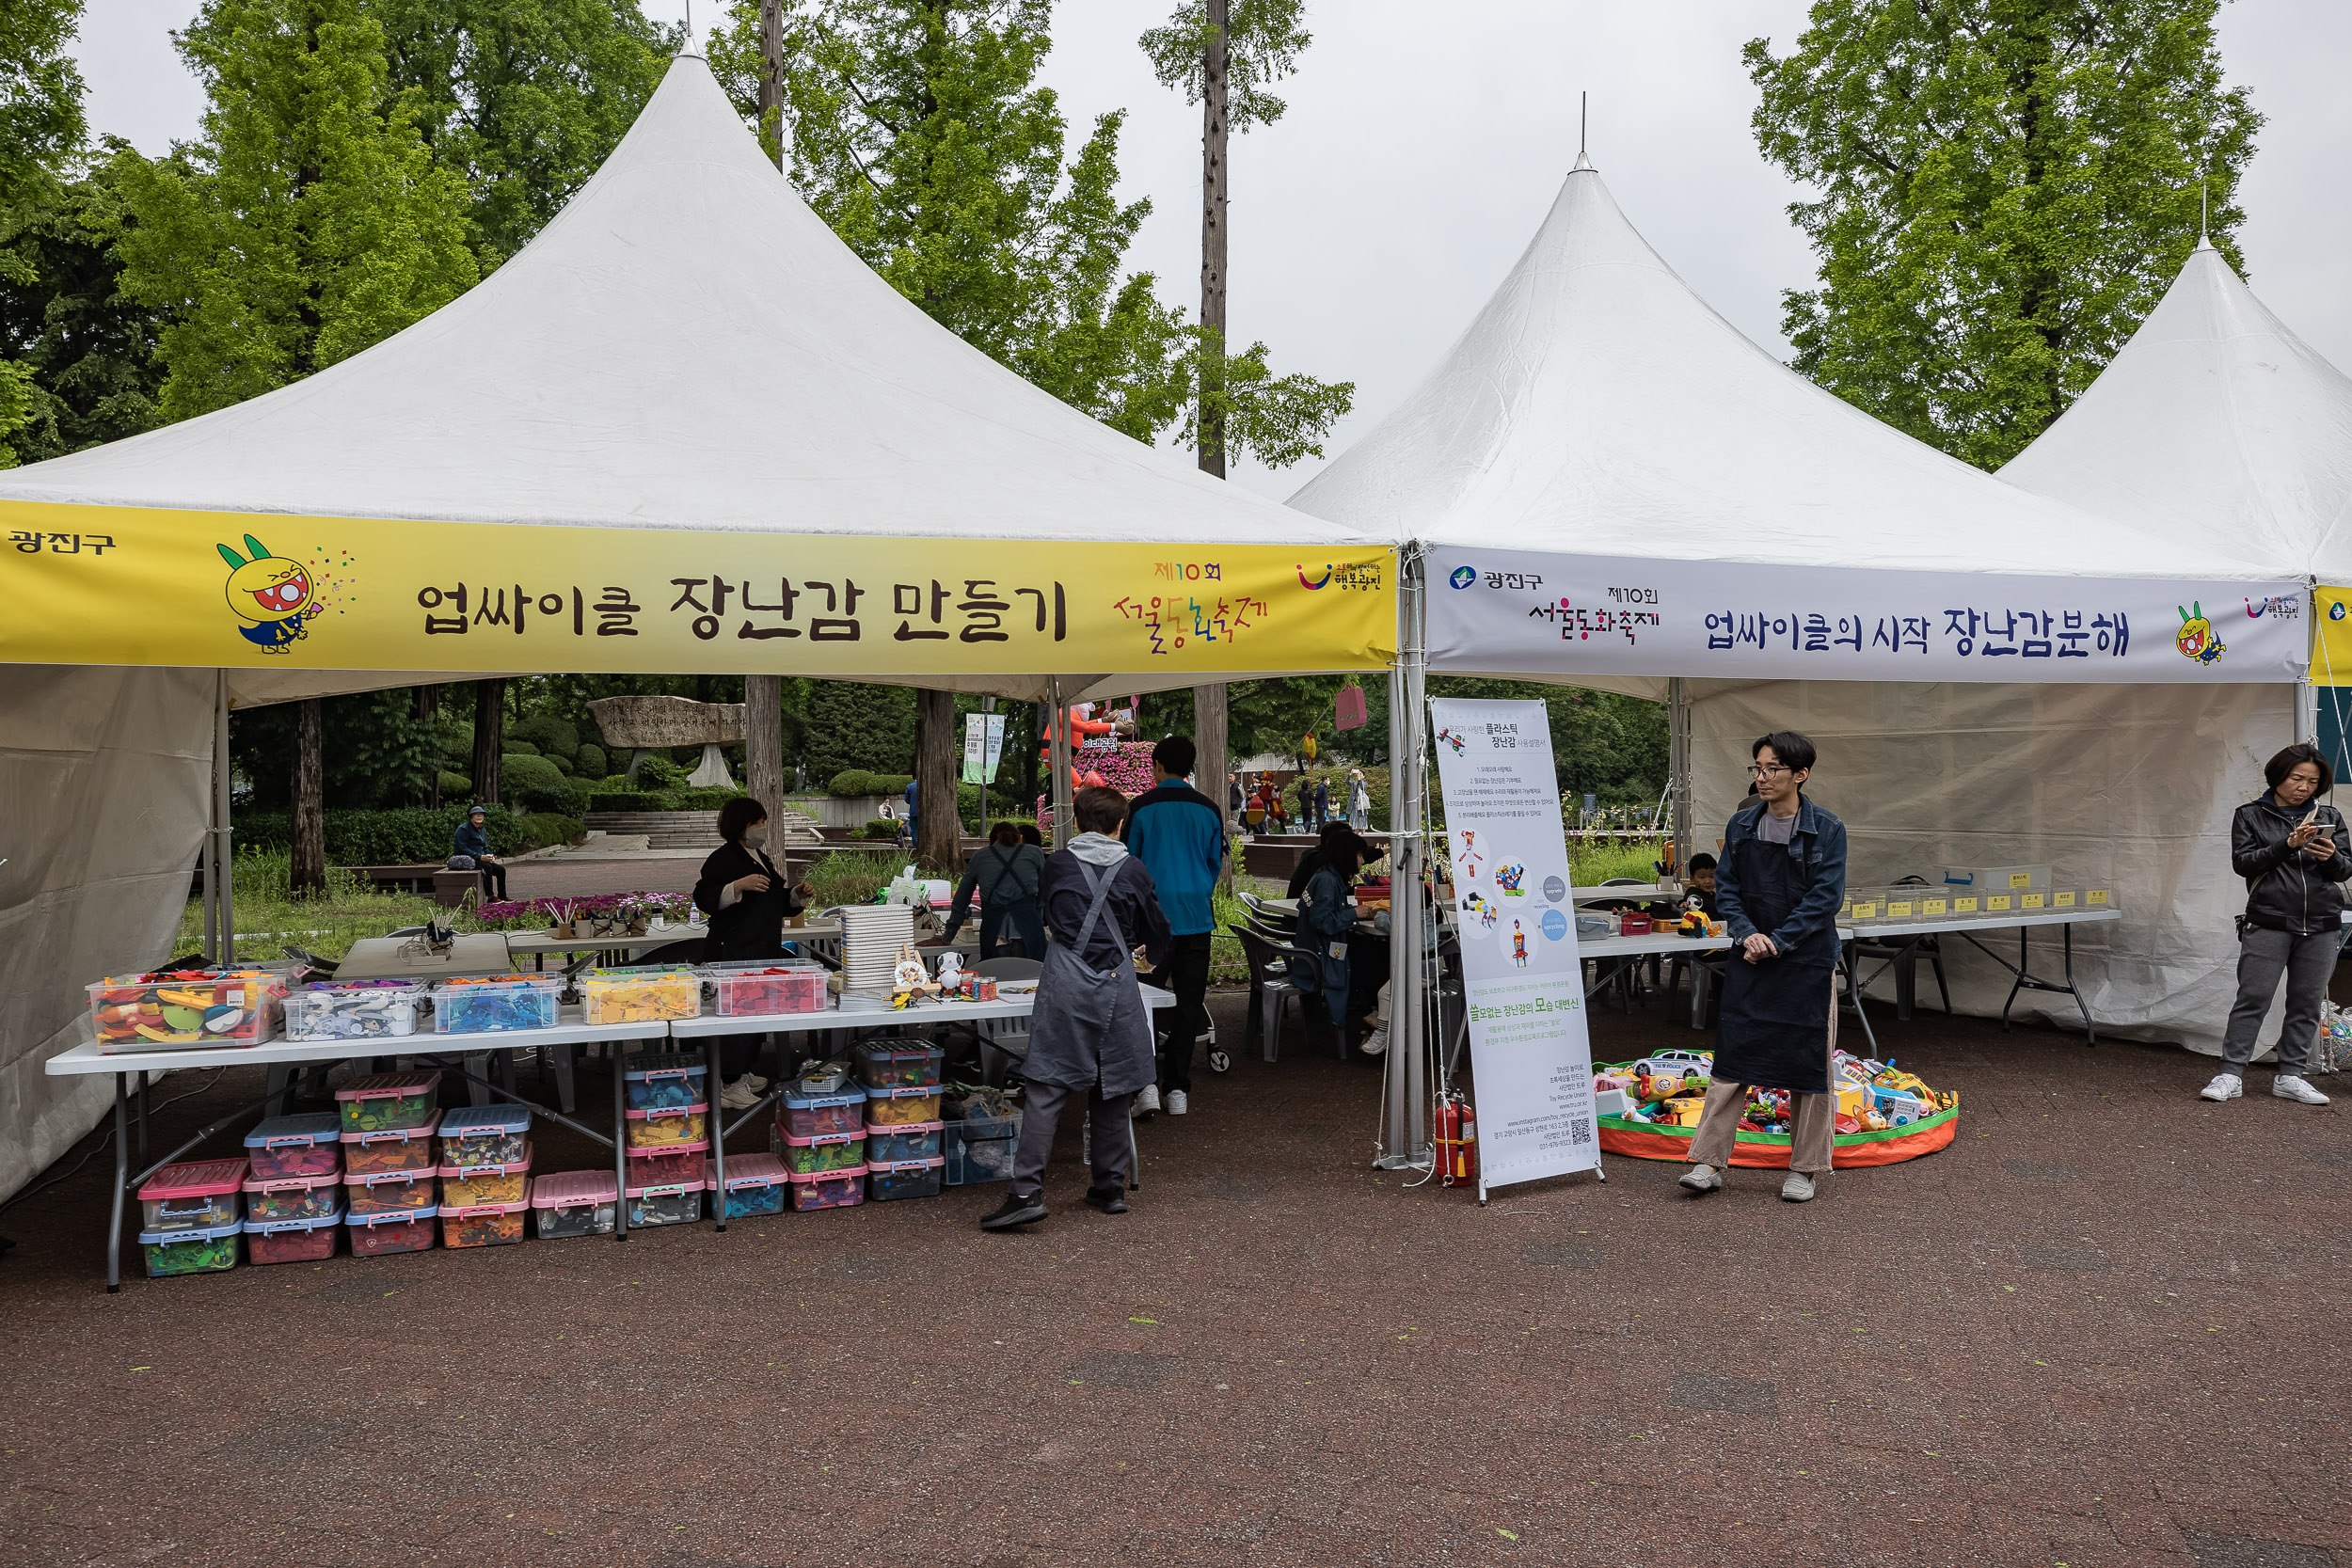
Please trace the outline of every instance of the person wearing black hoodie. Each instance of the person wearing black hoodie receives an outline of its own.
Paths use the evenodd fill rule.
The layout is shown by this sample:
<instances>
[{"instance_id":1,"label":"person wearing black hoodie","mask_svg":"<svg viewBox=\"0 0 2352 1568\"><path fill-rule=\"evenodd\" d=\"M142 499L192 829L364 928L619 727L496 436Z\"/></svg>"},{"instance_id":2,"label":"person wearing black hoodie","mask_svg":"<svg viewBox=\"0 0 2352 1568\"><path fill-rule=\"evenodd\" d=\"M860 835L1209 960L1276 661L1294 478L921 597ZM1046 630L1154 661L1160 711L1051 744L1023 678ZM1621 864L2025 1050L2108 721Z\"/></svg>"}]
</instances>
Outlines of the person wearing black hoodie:
<instances>
[{"instance_id":1,"label":"person wearing black hoodie","mask_svg":"<svg viewBox=\"0 0 2352 1568\"><path fill-rule=\"evenodd\" d=\"M767 837L767 811L755 799L746 796L728 800L717 815L723 844L705 860L691 899L707 918L705 961L746 961L782 958L784 921L803 910L812 891L805 882L792 887L762 847ZM764 1036L746 1033L721 1037L721 1105L726 1109L749 1109L769 1085L750 1070Z\"/></svg>"},{"instance_id":2,"label":"person wearing black hoodie","mask_svg":"<svg viewBox=\"0 0 2352 1568\"><path fill-rule=\"evenodd\" d=\"M2265 767L2268 792L2237 809L2232 827L2232 868L2248 882L2248 905L2240 923L2239 987L2223 1041L2223 1068L2200 1093L2206 1101L2224 1101L2242 1096L2244 1071L2256 1051L2260 1029L2284 976L2286 983L2285 1019L2276 1053L2273 1096L2316 1106L2329 1102L2303 1075L2315 1036L2326 990L2344 945L2344 883L2352 875L2344 820L2336 808L2313 800L2333 788L2332 767L2315 746L2298 743L2276 753Z\"/></svg>"}]
</instances>

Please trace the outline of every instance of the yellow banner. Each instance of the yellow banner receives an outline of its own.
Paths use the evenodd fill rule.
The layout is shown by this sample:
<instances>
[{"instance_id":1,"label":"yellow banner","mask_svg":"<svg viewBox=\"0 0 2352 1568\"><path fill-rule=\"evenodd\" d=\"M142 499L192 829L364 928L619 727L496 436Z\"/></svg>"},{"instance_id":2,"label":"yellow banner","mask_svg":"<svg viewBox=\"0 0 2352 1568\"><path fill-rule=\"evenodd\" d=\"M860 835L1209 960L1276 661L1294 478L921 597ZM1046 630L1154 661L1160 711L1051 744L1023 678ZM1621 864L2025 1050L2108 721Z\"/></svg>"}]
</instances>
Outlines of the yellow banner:
<instances>
[{"instance_id":1,"label":"yellow banner","mask_svg":"<svg viewBox=\"0 0 2352 1568\"><path fill-rule=\"evenodd\" d=\"M2352 588L2322 586L2313 589L2317 632L2312 645L2311 679L2313 684L2327 686L2352 686Z\"/></svg>"},{"instance_id":2,"label":"yellow banner","mask_svg":"<svg viewBox=\"0 0 2352 1568\"><path fill-rule=\"evenodd\" d=\"M385 670L750 673L839 676L1106 672L1222 673L1380 668L1395 651L1394 551L1380 547L1339 556L1285 547L859 537L393 521L0 501L0 587L11 612L0 621L0 662Z\"/></svg>"}]
</instances>

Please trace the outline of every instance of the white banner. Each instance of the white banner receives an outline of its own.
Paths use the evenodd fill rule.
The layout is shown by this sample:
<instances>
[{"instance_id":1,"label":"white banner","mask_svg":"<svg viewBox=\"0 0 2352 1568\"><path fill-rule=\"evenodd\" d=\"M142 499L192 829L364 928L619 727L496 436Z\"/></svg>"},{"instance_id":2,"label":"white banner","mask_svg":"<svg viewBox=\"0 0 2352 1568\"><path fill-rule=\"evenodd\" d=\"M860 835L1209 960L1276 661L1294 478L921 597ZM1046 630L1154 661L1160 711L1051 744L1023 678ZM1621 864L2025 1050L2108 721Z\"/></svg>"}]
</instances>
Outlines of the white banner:
<instances>
[{"instance_id":1,"label":"white banner","mask_svg":"<svg viewBox=\"0 0 2352 1568\"><path fill-rule=\"evenodd\" d=\"M974 784L993 783L1002 752L1006 720L1004 714L966 714L962 781Z\"/></svg>"},{"instance_id":2,"label":"white banner","mask_svg":"<svg viewBox=\"0 0 2352 1568\"><path fill-rule=\"evenodd\" d=\"M1487 1188L1599 1166L1581 962L1569 894L1569 872L1545 703L1438 700L1431 703L1434 742L1444 802L1476 1093L1481 1192Z\"/></svg>"},{"instance_id":3,"label":"white banner","mask_svg":"<svg viewBox=\"0 0 2352 1568\"><path fill-rule=\"evenodd\" d=\"M1443 546L1429 553L1426 623L1429 671L1912 682L2242 683L2300 681L2310 660L2303 584L1949 574L1601 557Z\"/></svg>"}]
</instances>

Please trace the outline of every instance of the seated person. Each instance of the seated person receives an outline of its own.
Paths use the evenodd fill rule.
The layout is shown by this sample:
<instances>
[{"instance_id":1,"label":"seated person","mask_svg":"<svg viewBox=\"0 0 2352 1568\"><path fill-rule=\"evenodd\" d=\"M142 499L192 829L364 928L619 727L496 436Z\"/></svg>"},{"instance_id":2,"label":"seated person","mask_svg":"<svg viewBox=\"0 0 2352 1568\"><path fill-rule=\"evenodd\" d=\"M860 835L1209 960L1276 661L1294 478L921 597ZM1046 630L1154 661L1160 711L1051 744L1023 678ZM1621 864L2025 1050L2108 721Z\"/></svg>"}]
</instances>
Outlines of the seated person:
<instances>
[{"instance_id":1,"label":"seated person","mask_svg":"<svg viewBox=\"0 0 2352 1568\"><path fill-rule=\"evenodd\" d=\"M450 869L479 869L484 896L502 900L507 897L507 869L503 863L490 852L486 832L486 812L481 804L469 807L466 819L455 830L453 853L448 863Z\"/></svg>"}]
</instances>

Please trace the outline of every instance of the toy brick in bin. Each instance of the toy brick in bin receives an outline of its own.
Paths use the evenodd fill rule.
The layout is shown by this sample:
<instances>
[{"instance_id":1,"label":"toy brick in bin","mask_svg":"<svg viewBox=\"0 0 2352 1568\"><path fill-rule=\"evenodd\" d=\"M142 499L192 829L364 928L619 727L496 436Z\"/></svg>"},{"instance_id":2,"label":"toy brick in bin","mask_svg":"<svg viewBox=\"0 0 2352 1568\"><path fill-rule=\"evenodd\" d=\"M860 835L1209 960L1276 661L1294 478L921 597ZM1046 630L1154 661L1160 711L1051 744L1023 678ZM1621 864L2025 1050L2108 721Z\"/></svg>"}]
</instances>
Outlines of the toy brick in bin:
<instances>
[{"instance_id":1,"label":"toy brick in bin","mask_svg":"<svg viewBox=\"0 0 2352 1568\"><path fill-rule=\"evenodd\" d=\"M642 1153L633 1150L628 1152L628 1183L631 1186L699 1185L705 1180L707 1142L680 1148Z\"/></svg>"},{"instance_id":2,"label":"toy brick in bin","mask_svg":"<svg viewBox=\"0 0 2352 1568\"><path fill-rule=\"evenodd\" d=\"M433 1170L437 1163L435 1145L438 1120L437 1116L421 1127L365 1133L345 1132L341 1135L343 1173L346 1178Z\"/></svg>"},{"instance_id":3,"label":"toy brick in bin","mask_svg":"<svg viewBox=\"0 0 2352 1568\"><path fill-rule=\"evenodd\" d=\"M859 1043L853 1051L860 1081L867 1089L906 1087L926 1088L940 1085L945 1052L919 1040L891 1037L879 1037Z\"/></svg>"},{"instance_id":4,"label":"toy brick in bin","mask_svg":"<svg viewBox=\"0 0 2352 1568\"><path fill-rule=\"evenodd\" d=\"M415 1071L409 1072L371 1074L354 1078L335 1091L344 1133L411 1130L427 1126L435 1120L437 1086L441 1074L437 1071Z\"/></svg>"},{"instance_id":5,"label":"toy brick in bin","mask_svg":"<svg viewBox=\"0 0 2352 1568\"><path fill-rule=\"evenodd\" d=\"M943 1129L944 1180L951 1186L1009 1180L1022 1126L1021 1114L1017 1112L996 1117L970 1117L946 1122Z\"/></svg>"},{"instance_id":6,"label":"toy brick in bin","mask_svg":"<svg viewBox=\"0 0 2352 1568\"><path fill-rule=\"evenodd\" d=\"M614 1175L611 1168L557 1172L542 1176L532 1183L530 1194L536 1235L543 1240L611 1235L616 1231L618 1200Z\"/></svg>"},{"instance_id":7,"label":"toy brick in bin","mask_svg":"<svg viewBox=\"0 0 2352 1568\"><path fill-rule=\"evenodd\" d=\"M701 999L701 977L691 970L650 968L593 971L580 980L583 1022L594 1025L690 1019L699 1015Z\"/></svg>"},{"instance_id":8,"label":"toy brick in bin","mask_svg":"<svg viewBox=\"0 0 2352 1568\"><path fill-rule=\"evenodd\" d=\"M138 1240L143 1249L148 1276L157 1277L233 1269L239 1259L239 1242L243 1221L195 1228L139 1232Z\"/></svg>"},{"instance_id":9,"label":"toy brick in bin","mask_svg":"<svg viewBox=\"0 0 2352 1568\"><path fill-rule=\"evenodd\" d=\"M530 1207L526 1195L509 1201L458 1206L445 1204L438 1209L444 1246L452 1249L505 1244L524 1240L525 1216Z\"/></svg>"},{"instance_id":10,"label":"toy brick in bin","mask_svg":"<svg viewBox=\"0 0 2352 1568\"><path fill-rule=\"evenodd\" d=\"M632 1109L625 1111L626 1141L630 1149L648 1149L707 1142L707 1104L696 1104L691 1106L648 1110Z\"/></svg>"},{"instance_id":11,"label":"toy brick in bin","mask_svg":"<svg viewBox=\"0 0 2352 1568\"><path fill-rule=\"evenodd\" d=\"M536 974L478 979L463 978L436 981L431 993L437 1034L503 1032L550 1027L557 1023L559 996L564 983L561 976Z\"/></svg>"},{"instance_id":12,"label":"toy brick in bin","mask_svg":"<svg viewBox=\"0 0 2352 1568\"><path fill-rule=\"evenodd\" d=\"M317 981L289 991L283 1000L285 1038L296 1041L403 1037L416 1034L426 993L425 986L413 980Z\"/></svg>"},{"instance_id":13,"label":"toy brick in bin","mask_svg":"<svg viewBox=\"0 0 2352 1568\"><path fill-rule=\"evenodd\" d=\"M324 1260L334 1256L338 1231L343 1220L339 1207L323 1214L279 1219L249 1218L244 1223L248 1262L258 1265Z\"/></svg>"},{"instance_id":14,"label":"toy brick in bin","mask_svg":"<svg viewBox=\"0 0 2352 1568\"><path fill-rule=\"evenodd\" d=\"M781 1157L788 1171L801 1174L846 1169L866 1164L866 1139L862 1132L854 1137L841 1133L822 1134L809 1139L785 1135Z\"/></svg>"},{"instance_id":15,"label":"toy brick in bin","mask_svg":"<svg viewBox=\"0 0 2352 1568\"><path fill-rule=\"evenodd\" d=\"M384 1176L346 1177L346 1214L355 1218L392 1213L431 1213L438 1205L438 1184L433 1168Z\"/></svg>"},{"instance_id":16,"label":"toy brick in bin","mask_svg":"<svg viewBox=\"0 0 2352 1568\"><path fill-rule=\"evenodd\" d=\"M787 1093L783 1097L776 1124L789 1136L808 1137L835 1133L861 1133L865 1126L866 1095L862 1089L854 1089L813 1095Z\"/></svg>"},{"instance_id":17,"label":"toy brick in bin","mask_svg":"<svg viewBox=\"0 0 2352 1568\"><path fill-rule=\"evenodd\" d=\"M654 1182L642 1180L639 1168L632 1166L625 1195L627 1201L627 1223L631 1229L696 1222L702 1217L702 1195L708 1183L698 1164L694 1176L689 1180Z\"/></svg>"},{"instance_id":18,"label":"toy brick in bin","mask_svg":"<svg viewBox=\"0 0 2352 1568\"><path fill-rule=\"evenodd\" d=\"M720 1016L753 1016L826 1011L828 997L825 970L814 964L729 965L705 965L701 974L715 991L715 1012Z\"/></svg>"},{"instance_id":19,"label":"toy brick in bin","mask_svg":"<svg viewBox=\"0 0 2352 1568\"><path fill-rule=\"evenodd\" d=\"M863 1202L866 1167L856 1166L844 1170L807 1174L791 1174L787 1178L792 1188L792 1203L795 1210L803 1212L833 1208L855 1206Z\"/></svg>"},{"instance_id":20,"label":"toy brick in bin","mask_svg":"<svg viewBox=\"0 0 2352 1568\"><path fill-rule=\"evenodd\" d=\"M944 1158L868 1165L867 1196L874 1201L887 1201L904 1198L938 1196L942 1189Z\"/></svg>"},{"instance_id":21,"label":"toy brick in bin","mask_svg":"<svg viewBox=\"0 0 2352 1568\"><path fill-rule=\"evenodd\" d=\"M346 1212L345 1221L354 1256L366 1257L430 1249L436 1243L436 1214L432 1210L421 1212L364 1215Z\"/></svg>"},{"instance_id":22,"label":"toy brick in bin","mask_svg":"<svg viewBox=\"0 0 2352 1568\"><path fill-rule=\"evenodd\" d=\"M442 1164L457 1166L508 1164L525 1159L532 1116L530 1108L515 1104L495 1104L453 1110L443 1115L438 1125Z\"/></svg>"},{"instance_id":23,"label":"toy brick in bin","mask_svg":"<svg viewBox=\"0 0 2352 1568\"><path fill-rule=\"evenodd\" d=\"M866 1121L870 1126L884 1126L920 1124L941 1119L942 1090L936 1085L930 1087L872 1088L866 1091Z\"/></svg>"},{"instance_id":24,"label":"toy brick in bin","mask_svg":"<svg viewBox=\"0 0 2352 1568\"><path fill-rule=\"evenodd\" d=\"M626 1106L635 1110L679 1109L707 1103L703 1087L707 1066L703 1054L674 1052L644 1052L626 1056L624 1069Z\"/></svg>"},{"instance_id":25,"label":"toy brick in bin","mask_svg":"<svg viewBox=\"0 0 2352 1568\"><path fill-rule=\"evenodd\" d=\"M329 1112L273 1117L259 1123L245 1138L251 1179L265 1180L314 1176L339 1176L343 1166L340 1148L341 1124L339 1115Z\"/></svg>"},{"instance_id":26,"label":"toy brick in bin","mask_svg":"<svg viewBox=\"0 0 2352 1568\"><path fill-rule=\"evenodd\" d=\"M255 969L202 969L163 972L104 980L87 987L94 1037L102 1052L116 1053L185 1047L252 1046L272 1038L279 1019L286 977Z\"/></svg>"},{"instance_id":27,"label":"toy brick in bin","mask_svg":"<svg viewBox=\"0 0 2352 1568\"><path fill-rule=\"evenodd\" d=\"M941 1155L944 1122L934 1122L870 1127L866 1134L866 1158L870 1164L879 1165L930 1159Z\"/></svg>"},{"instance_id":28,"label":"toy brick in bin","mask_svg":"<svg viewBox=\"0 0 2352 1568\"><path fill-rule=\"evenodd\" d=\"M501 1163L466 1165L444 1164L437 1170L441 1184L441 1201L444 1208L470 1208L520 1201L526 1197L532 1146L525 1141L515 1159Z\"/></svg>"},{"instance_id":29,"label":"toy brick in bin","mask_svg":"<svg viewBox=\"0 0 2352 1568\"><path fill-rule=\"evenodd\" d=\"M324 1215L340 1217L343 1200L341 1173L324 1175L247 1179L244 1184L246 1220L272 1224L311 1219Z\"/></svg>"},{"instance_id":30,"label":"toy brick in bin","mask_svg":"<svg viewBox=\"0 0 2352 1568\"><path fill-rule=\"evenodd\" d=\"M783 1212L789 1191L788 1174L782 1161L771 1154L748 1154L728 1159L723 1197L724 1217L731 1220Z\"/></svg>"},{"instance_id":31,"label":"toy brick in bin","mask_svg":"<svg viewBox=\"0 0 2352 1568\"><path fill-rule=\"evenodd\" d=\"M241 1158L175 1164L159 1170L138 1189L146 1230L158 1232L234 1226L243 1218L241 1189L248 1171L248 1161Z\"/></svg>"}]
</instances>

